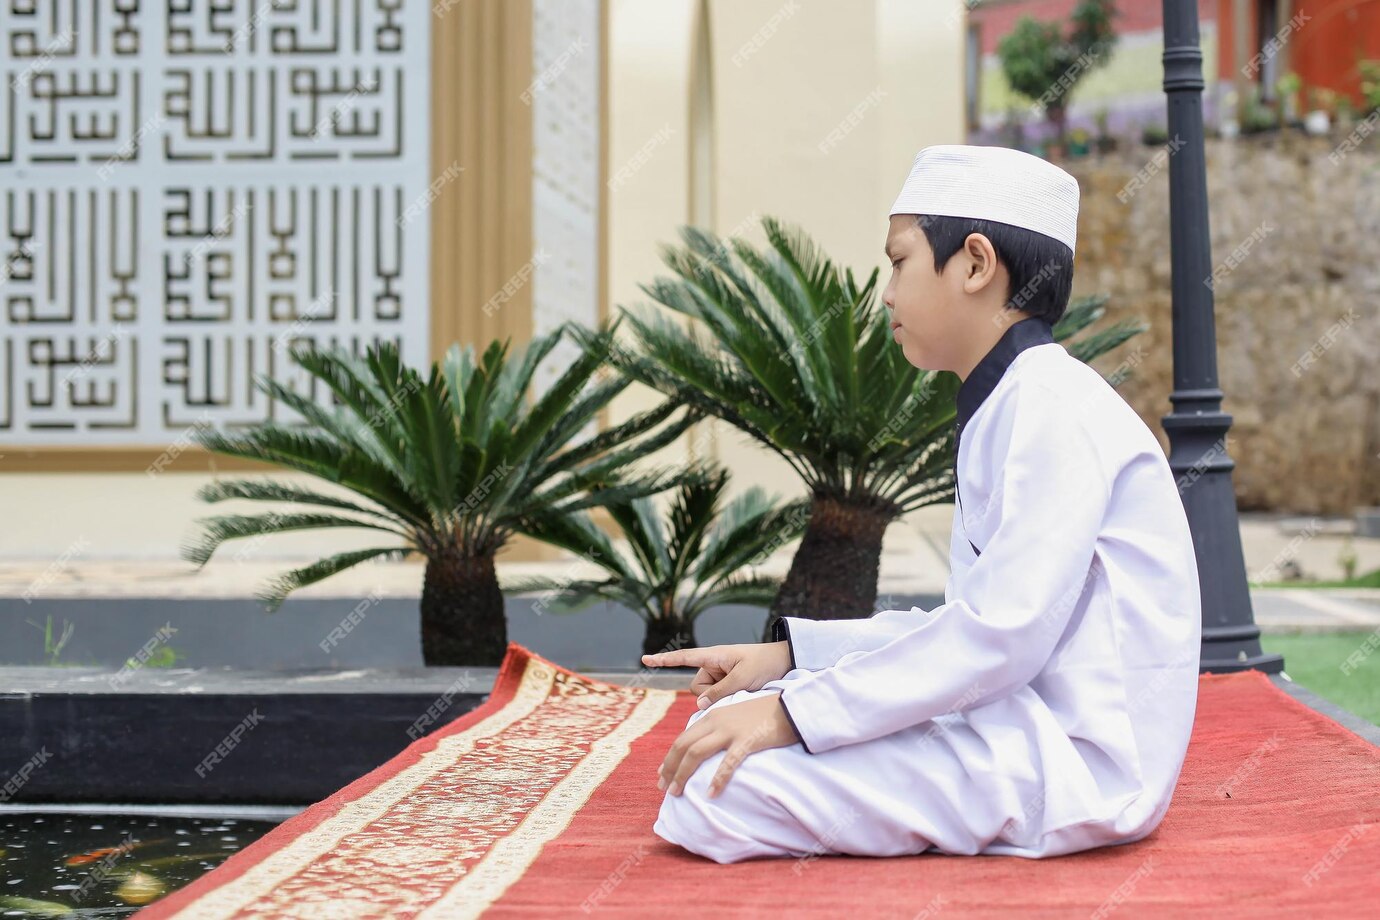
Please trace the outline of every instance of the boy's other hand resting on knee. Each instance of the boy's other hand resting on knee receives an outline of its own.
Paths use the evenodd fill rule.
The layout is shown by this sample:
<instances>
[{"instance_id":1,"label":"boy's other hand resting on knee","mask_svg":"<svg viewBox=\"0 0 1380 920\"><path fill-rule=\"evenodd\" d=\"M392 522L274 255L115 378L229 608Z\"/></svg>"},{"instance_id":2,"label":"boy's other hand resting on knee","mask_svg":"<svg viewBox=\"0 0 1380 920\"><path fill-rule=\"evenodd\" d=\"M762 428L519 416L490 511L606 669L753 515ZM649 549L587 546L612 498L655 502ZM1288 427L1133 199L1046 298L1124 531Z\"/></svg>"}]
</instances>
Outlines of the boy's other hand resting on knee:
<instances>
[{"instance_id":1,"label":"boy's other hand resting on knee","mask_svg":"<svg viewBox=\"0 0 1380 920\"><path fill-rule=\"evenodd\" d=\"M701 762L723 749L728 752L709 786L709 797L717 796L741 760L755 751L798 743L799 738L781 706L778 693L709 712L684 731L672 745L659 771L659 788L678 796ZM757 690L769 681L779 679L790 670L790 653L785 641L678 650L641 656L645 666L692 666L700 669L690 684L702 710L740 690Z\"/></svg>"},{"instance_id":2,"label":"boy's other hand resting on knee","mask_svg":"<svg viewBox=\"0 0 1380 920\"><path fill-rule=\"evenodd\" d=\"M780 679L790 670L791 659L787 641L724 645L670 651L643 655L641 661L648 667L688 666L700 668L691 683L690 689L698 698L699 709L705 709L720 699L742 690L758 690L768 681Z\"/></svg>"},{"instance_id":3,"label":"boy's other hand resting on knee","mask_svg":"<svg viewBox=\"0 0 1380 920\"><path fill-rule=\"evenodd\" d=\"M720 751L727 751L708 788L709 798L717 796L738 766L749 754L766 749L787 746L800 741L780 704L780 691L750 699L706 713L682 733L671 746L659 770L658 788L678 796L702 762Z\"/></svg>"}]
</instances>

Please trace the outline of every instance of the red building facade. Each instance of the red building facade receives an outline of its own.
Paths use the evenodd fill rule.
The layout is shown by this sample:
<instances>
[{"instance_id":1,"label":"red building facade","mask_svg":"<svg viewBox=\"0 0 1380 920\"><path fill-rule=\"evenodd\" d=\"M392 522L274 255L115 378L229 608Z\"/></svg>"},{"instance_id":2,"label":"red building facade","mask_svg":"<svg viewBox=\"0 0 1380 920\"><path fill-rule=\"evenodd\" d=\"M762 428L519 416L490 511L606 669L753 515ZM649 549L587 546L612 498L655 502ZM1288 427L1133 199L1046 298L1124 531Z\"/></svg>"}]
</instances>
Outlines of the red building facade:
<instances>
[{"instance_id":1,"label":"red building facade","mask_svg":"<svg viewBox=\"0 0 1380 920\"><path fill-rule=\"evenodd\" d=\"M1345 95L1359 108L1363 106L1359 61L1380 59L1380 0L1199 0L1200 22L1215 24L1218 42L1217 79L1234 84L1239 70L1259 85L1266 99L1272 96L1274 80L1287 71L1297 74L1304 88L1323 88ZM1010 33L1021 16L1030 16L1043 21L1068 21L1078 0L988 0L969 12L969 25L975 32L969 46L984 55L995 54L1001 38ZM1118 34L1162 31L1162 4L1157 0L1120 0L1115 25ZM1243 10L1248 39L1243 59L1239 61L1235 42L1237 10Z\"/></svg>"}]
</instances>

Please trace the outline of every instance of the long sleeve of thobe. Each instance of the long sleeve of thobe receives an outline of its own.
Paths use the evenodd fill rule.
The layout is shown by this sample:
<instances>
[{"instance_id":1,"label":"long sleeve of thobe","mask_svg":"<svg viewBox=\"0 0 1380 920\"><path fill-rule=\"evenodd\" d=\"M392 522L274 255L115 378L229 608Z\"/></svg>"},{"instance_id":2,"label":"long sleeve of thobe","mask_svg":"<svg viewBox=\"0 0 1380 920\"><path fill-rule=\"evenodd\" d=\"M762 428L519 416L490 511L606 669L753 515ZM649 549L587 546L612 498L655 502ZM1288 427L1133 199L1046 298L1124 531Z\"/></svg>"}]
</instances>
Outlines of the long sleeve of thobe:
<instances>
[{"instance_id":1,"label":"long sleeve of thobe","mask_svg":"<svg viewBox=\"0 0 1380 920\"><path fill-rule=\"evenodd\" d=\"M1028 684L1046 664L1087 585L1097 538L1112 491L1098 451L1076 409L1043 385L1033 382L1014 389L988 409L986 450L972 461L983 470L986 488L970 495L976 534L989 534L979 556L956 584L955 597L921 617L901 610L859 633L859 647L868 650L821 668L783 692L781 701L807 752L816 753L880 737L938 716L1000 699ZM828 642L844 639L847 627L830 625L827 632L813 624L796 638L813 637L798 645L795 653L816 664L829 657Z\"/></svg>"},{"instance_id":2,"label":"long sleeve of thobe","mask_svg":"<svg viewBox=\"0 0 1380 920\"><path fill-rule=\"evenodd\" d=\"M788 642L793 667L813 671L828 667L849 652L879 648L917 625L924 612L920 607L904 610L884 610L864 619L816 620L797 617L780 617L774 622L773 640Z\"/></svg>"}]
</instances>

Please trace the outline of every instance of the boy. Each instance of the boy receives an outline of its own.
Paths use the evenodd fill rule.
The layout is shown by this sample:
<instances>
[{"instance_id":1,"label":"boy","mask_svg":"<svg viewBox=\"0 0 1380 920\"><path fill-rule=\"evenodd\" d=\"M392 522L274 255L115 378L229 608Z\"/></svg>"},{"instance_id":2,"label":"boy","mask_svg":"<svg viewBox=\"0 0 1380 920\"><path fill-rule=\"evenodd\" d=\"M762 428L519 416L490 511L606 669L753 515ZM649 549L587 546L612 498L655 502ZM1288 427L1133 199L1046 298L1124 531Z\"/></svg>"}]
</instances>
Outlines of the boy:
<instances>
[{"instance_id":1,"label":"boy","mask_svg":"<svg viewBox=\"0 0 1380 920\"><path fill-rule=\"evenodd\" d=\"M886 247L893 269L883 298L904 357L919 368L952 370L963 380L957 396L956 503L944 604L932 610L887 610L863 620L779 619L774 642L667 652L642 658L648 666L698 665L692 688L703 698L660 769L665 797L653 829L660 837L723 864L753 857L836 853L881 856L937 851L1044 857L1139 840L1157 827L1168 808L1188 744L1196 705L1201 610L1193 543L1173 475L1154 435L1097 372L1068 354L1051 333L1069 298L1079 194L1074 177L1038 157L1003 148L944 145L922 149L892 209Z\"/></svg>"}]
</instances>

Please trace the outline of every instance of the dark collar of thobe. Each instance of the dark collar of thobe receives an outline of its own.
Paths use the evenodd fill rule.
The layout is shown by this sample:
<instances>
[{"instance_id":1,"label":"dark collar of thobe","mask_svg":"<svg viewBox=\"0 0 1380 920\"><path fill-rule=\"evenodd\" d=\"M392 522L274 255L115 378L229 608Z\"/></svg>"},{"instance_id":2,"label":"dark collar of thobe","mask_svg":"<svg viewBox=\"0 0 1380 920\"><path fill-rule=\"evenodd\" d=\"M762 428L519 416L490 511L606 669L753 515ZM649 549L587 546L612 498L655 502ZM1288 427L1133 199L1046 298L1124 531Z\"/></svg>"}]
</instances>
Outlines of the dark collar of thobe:
<instances>
[{"instance_id":1,"label":"dark collar of thobe","mask_svg":"<svg viewBox=\"0 0 1380 920\"><path fill-rule=\"evenodd\" d=\"M959 502L957 465L958 447L964 426L994 389L1017 356L1026 349L1055 341L1050 323L1038 317L1028 317L1011 325L962 382L957 395L957 418L955 430L952 473ZM981 550L969 540L975 555L980 555Z\"/></svg>"},{"instance_id":2,"label":"dark collar of thobe","mask_svg":"<svg viewBox=\"0 0 1380 920\"><path fill-rule=\"evenodd\" d=\"M1051 324L1039 317L1028 317L1011 325L992 348L975 366L962 383L957 394L957 430L959 434L983 402L995 388L1012 362L1025 349L1055 341Z\"/></svg>"}]
</instances>

